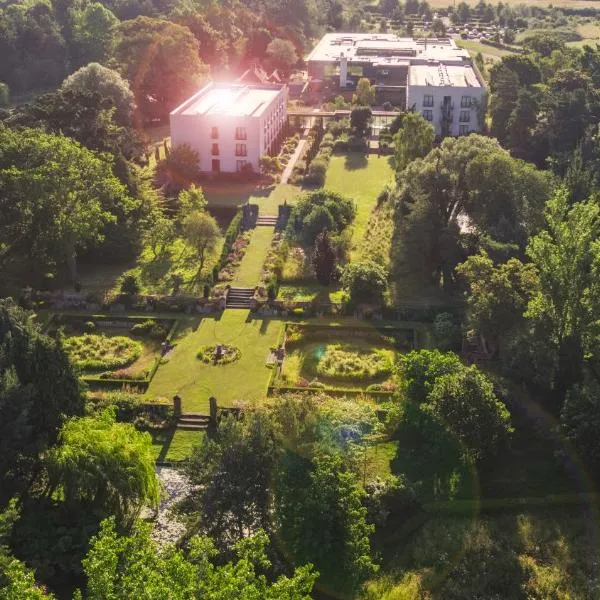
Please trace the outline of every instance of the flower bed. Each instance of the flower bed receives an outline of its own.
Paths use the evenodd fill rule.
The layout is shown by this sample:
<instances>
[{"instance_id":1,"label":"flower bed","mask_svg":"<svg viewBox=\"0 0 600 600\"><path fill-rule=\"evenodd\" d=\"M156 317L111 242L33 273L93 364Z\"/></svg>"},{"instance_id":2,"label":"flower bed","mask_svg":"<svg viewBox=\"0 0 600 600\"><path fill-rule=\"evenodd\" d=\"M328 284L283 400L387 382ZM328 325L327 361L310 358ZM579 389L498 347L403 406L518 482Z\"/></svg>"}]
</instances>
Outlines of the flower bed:
<instances>
[{"instance_id":1,"label":"flower bed","mask_svg":"<svg viewBox=\"0 0 600 600\"><path fill-rule=\"evenodd\" d=\"M81 379L87 383L90 388L101 390L130 388L134 391L142 392L146 390L160 364L163 354L168 351L170 342L175 331L177 320L168 318L153 318L100 315L55 314L48 324L47 331L52 334L61 328L65 337L64 345L74 363L82 372Z\"/></svg>"},{"instance_id":2,"label":"flower bed","mask_svg":"<svg viewBox=\"0 0 600 600\"><path fill-rule=\"evenodd\" d=\"M387 377L391 375L394 356L394 352L386 349L375 349L369 351L351 344L330 344L325 347L325 351L318 362L316 368L316 373L320 376L334 379L358 381L365 381L382 377Z\"/></svg>"},{"instance_id":3,"label":"flower bed","mask_svg":"<svg viewBox=\"0 0 600 600\"><path fill-rule=\"evenodd\" d=\"M210 345L201 347L196 356L203 362L207 364L220 365L230 364L238 360L241 356L241 352L238 347L223 344L221 347L222 352L219 358L216 358L217 349L217 345Z\"/></svg>"},{"instance_id":4,"label":"flower bed","mask_svg":"<svg viewBox=\"0 0 600 600\"><path fill-rule=\"evenodd\" d=\"M104 369L114 369L126 366L138 359L142 352L142 347L141 343L124 336L109 337L103 334L85 334L81 336L68 337L64 342L64 346L75 366L84 371L94 371Z\"/></svg>"}]
</instances>

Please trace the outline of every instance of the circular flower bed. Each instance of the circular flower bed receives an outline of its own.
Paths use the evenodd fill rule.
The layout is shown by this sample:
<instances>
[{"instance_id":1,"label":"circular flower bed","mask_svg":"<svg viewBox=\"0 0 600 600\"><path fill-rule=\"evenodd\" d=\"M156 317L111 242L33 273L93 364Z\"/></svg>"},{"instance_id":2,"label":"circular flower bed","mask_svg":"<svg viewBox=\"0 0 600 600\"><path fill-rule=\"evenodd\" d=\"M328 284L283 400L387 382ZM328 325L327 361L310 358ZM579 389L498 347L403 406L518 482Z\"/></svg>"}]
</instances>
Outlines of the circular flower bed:
<instances>
[{"instance_id":1,"label":"circular flower bed","mask_svg":"<svg viewBox=\"0 0 600 600\"><path fill-rule=\"evenodd\" d=\"M104 369L117 369L129 365L139 358L142 352L142 344L127 337L121 336L109 337L102 334L87 334L79 336L69 337L64 342L65 348L75 366L85 371Z\"/></svg>"},{"instance_id":2,"label":"circular flower bed","mask_svg":"<svg viewBox=\"0 0 600 600\"><path fill-rule=\"evenodd\" d=\"M217 345L210 345L201 347L196 356L203 362L207 364L223 365L232 363L238 360L241 356L241 351L237 347L229 345L221 344L221 354L217 359Z\"/></svg>"},{"instance_id":3,"label":"circular flower bed","mask_svg":"<svg viewBox=\"0 0 600 600\"><path fill-rule=\"evenodd\" d=\"M375 349L369 351L345 346L344 348L338 344L332 344L326 346L316 365L316 373L321 376L335 379L360 380L367 380L390 375L392 370L393 352L389 350Z\"/></svg>"}]
</instances>

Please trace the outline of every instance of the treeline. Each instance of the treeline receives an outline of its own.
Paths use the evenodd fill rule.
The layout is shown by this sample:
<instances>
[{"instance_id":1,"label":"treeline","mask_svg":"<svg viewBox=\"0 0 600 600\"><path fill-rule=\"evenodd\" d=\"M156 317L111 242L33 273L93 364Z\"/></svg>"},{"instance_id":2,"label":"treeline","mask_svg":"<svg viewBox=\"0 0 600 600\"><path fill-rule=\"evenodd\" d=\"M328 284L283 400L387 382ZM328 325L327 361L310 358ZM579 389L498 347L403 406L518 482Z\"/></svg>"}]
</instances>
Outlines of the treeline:
<instances>
[{"instance_id":1,"label":"treeline","mask_svg":"<svg viewBox=\"0 0 600 600\"><path fill-rule=\"evenodd\" d=\"M13 94L55 87L70 73L91 62L98 62L117 69L132 82L138 103L143 108L143 101L172 106L172 95L178 101L205 76L209 69L237 72L255 58L265 60L269 43L278 38L292 41L300 56L308 47L308 41L323 32L325 26L342 26L344 6L336 0L301 0L297 2L275 2L271 0L259 0L245 4L206 4L195 0L153 1L99 1L83 0L74 4L58 0L11 1L0 6L0 82L7 84Z\"/></svg>"}]
</instances>

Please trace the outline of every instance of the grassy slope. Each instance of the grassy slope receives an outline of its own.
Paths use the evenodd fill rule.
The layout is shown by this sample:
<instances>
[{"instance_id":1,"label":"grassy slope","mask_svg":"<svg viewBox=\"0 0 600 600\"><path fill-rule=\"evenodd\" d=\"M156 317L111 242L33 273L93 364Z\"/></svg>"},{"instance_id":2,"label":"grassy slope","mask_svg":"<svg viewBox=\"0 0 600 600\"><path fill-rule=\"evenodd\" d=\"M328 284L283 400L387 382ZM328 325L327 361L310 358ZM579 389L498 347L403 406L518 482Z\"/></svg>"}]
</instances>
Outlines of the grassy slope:
<instances>
[{"instance_id":1,"label":"grassy slope","mask_svg":"<svg viewBox=\"0 0 600 600\"><path fill-rule=\"evenodd\" d=\"M258 284L263 266L273 237L274 231L273 227L260 226L255 228L251 238L250 243L232 282L231 285L235 287L253 287Z\"/></svg>"},{"instance_id":2,"label":"grassy slope","mask_svg":"<svg viewBox=\"0 0 600 600\"><path fill-rule=\"evenodd\" d=\"M386 183L392 178L393 171L388 157L372 155L366 156L359 154L350 154L346 156L332 156L327 173L325 187L354 199L357 204L357 214L353 230L351 258L356 258L358 246L366 232L370 214L376 204L377 196Z\"/></svg>"},{"instance_id":3,"label":"grassy slope","mask_svg":"<svg viewBox=\"0 0 600 600\"><path fill-rule=\"evenodd\" d=\"M221 406L230 406L236 401L250 402L264 397L271 372L264 364L270 347L276 344L282 325L282 321L267 319L250 320L249 310L226 310L219 319L212 317L203 318L198 327L192 327L179 339L168 362L160 367L147 393L151 398L162 397L171 398L176 392L183 398L183 411L208 413L208 398L214 395ZM206 365L195 357L200 346L223 343L237 346L242 351L240 360L232 364L220 366Z\"/></svg>"},{"instance_id":4,"label":"grassy slope","mask_svg":"<svg viewBox=\"0 0 600 600\"><path fill-rule=\"evenodd\" d=\"M470 55L474 58L479 51L483 55L484 59L489 59L495 61L499 60L502 57L512 54L512 52L502 49L497 48L472 40L455 39L458 46L468 50Z\"/></svg>"}]
</instances>

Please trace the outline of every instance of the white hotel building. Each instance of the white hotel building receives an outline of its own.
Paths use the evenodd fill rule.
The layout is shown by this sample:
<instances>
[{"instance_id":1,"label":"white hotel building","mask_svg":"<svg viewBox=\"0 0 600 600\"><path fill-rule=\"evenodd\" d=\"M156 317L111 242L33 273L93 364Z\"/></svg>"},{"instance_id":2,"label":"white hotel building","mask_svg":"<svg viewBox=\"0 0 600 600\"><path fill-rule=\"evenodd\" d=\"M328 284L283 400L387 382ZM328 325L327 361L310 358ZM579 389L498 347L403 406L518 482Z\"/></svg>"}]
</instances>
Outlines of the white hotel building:
<instances>
[{"instance_id":1,"label":"white hotel building","mask_svg":"<svg viewBox=\"0 0 600 600\"><path fill-rule=\"evenodd\" d=\"M170 113L171 142L173 148L185 143L198 152L200 159L200 169L204 172L239 172L249 164L255 172L259 172L259 159L272 150L287 118L287 86L273 84L255 85L233 84L219 84L211 82Z\"/></svg>"},{"instance_id":2,"label":"white hotel building","mask_svg":"<svg viewBox=\"0 0 600 600\"><path fill-rule=\"evenodd\" d=\"M394 34L358 33L329 33L324 36L306 58L309 76L314 80L330 81L341 90L353 90L360 78L367 77L376 88L376 103L380 105L387 101L403 109L413 109L420 113L435 126L437 135L459 135L482 129L478 107L484 106L486 90L482 77L472 62L467 50L459 48L452 38L430 39L401 38Z\"/></svg>"}]
</instances>

